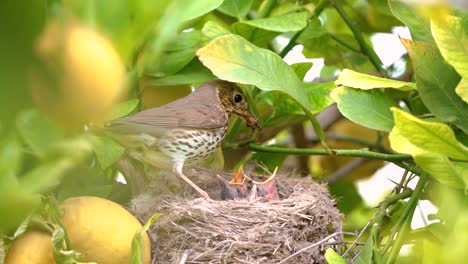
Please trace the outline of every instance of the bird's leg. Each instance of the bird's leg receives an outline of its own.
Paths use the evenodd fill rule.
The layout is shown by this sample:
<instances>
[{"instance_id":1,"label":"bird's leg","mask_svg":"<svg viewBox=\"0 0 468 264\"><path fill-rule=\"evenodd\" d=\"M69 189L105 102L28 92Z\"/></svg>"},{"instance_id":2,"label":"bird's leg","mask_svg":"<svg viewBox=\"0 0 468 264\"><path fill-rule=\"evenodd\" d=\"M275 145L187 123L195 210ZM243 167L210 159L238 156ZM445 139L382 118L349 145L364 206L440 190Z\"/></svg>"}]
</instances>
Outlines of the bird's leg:
<instances>
[{"instance_id":1,"label":"bird's leg","mask_svg":"<svg viewBox=\"0 0 468 264\"><path fill-rule=\"evenodd\" d=\"M185 161L175 161L172 168L174 173L178 176L180 177L192 187L197 191L200 193L201 197L202 197L205 199L209 199L209 195L202 189L194 183L186 176L183 174L182 170L184 162Z\"/></svg>"}]
</instances>

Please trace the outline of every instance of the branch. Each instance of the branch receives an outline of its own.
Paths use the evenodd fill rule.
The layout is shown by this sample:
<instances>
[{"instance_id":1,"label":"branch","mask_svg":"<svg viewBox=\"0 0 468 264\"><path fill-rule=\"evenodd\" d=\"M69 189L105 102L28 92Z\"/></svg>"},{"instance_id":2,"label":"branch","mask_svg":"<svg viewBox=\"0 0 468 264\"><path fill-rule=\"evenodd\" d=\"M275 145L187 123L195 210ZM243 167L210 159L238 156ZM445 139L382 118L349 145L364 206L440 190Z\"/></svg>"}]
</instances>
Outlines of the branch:
<instances>
[{"instance_id":1,"label":"branch","mask_svg":"<svg viewBox=\"0 0 468 264\"><path fill-rule=\"evenodd\" d=\"M359 29L356 25L348 16L345 12L343 8L341 7L340 0L330 0L339 14L352 32L355 38L359 44L361 51L366 54L369 59L378 72L383 76L386 77L387 75L386 71L383 69L381 60L380 59L372 48L368 46L364 38Z\"/></svg>"},{"instance_id":2,"label":"branch","mask_svg":"<svg viewBox=\"0 0 468 264\"><path fill-rule=\"evenodd\" d=\"M403 154L389 154L370 151L366 149L329 149L333 155L340 156L362 157L366 158L384 160L392 162L396 162L401 161L410 160L413 158L409 155ZM261 152L277 153L295 155L329 155L326 149L314 149L306 148L302 149L294 148L276 147L272 146L265 146L254 144L249 144L249 149L254 151Z\"/></svg>"}]
</instances>

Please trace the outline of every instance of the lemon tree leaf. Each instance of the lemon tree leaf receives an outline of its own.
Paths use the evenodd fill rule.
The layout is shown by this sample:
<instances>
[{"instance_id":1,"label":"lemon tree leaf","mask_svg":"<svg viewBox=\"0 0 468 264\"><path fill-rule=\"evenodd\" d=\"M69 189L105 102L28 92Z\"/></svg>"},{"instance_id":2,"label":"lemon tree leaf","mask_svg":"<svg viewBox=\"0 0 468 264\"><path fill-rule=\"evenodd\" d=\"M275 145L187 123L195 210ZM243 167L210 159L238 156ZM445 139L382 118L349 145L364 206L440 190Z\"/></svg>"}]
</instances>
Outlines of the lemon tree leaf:
<instances>
[{"instance_id":1,"label":"lemon tree leaf","mask_svg":"<svg viewBox=\"0 0 468 264\"><path fill-rule=\"evenodd\" d=\"M93 150L100 165L103 170L107 169L109 167L113 164L118 161L125 151L125 148L119 144L111 138L106 136L90 136L91 142L93 146Z\"/></svg>"},{"instance_id":2,"label":"lemon tree leaf","mask_svg":"<svg viewBox=\"0 0 468 264\"><path fill-rule=\"evenodd\" d=\"M312 83L304 83L303 85L308 97L311 104L311 112L315 114L319 112L334 103L334 101L330 95L330 91L331 91L336 87L333 82L323 83L316 83L310 82Z\"/></svg>"},{"instance_id":3,"label":"lemon tree leaf","mask_svg":"<svg viewBox=\"0 0 468 264\"><path fill-rule=\"evenodd\" d=\"M65 232L63 228L59 225L55 228L55 229L52 235L52 239L51 241L53 248L53 254L54 258L58 264L59 263L70 264L79 263L79 261L83 256L83 254L73 250L69 250L62 248L65 243Z\"/></svg>"},{"instance_id":4,"label":"lemon tree leaf","mask_svg":"<svg viewBox=\"0 0 468 264\"><path fill-rule=\"evenodd\" d=\"M110 116L111 116L110 120L112 120L120 118L125 116L129 114L138 106L139 100L137 99L133 99L117 104L112 110Z\"/></svg>"},{"instance_id":5,"label":"lemon tree leaf","mask_svg":"<svg viewBox=\"0 0 468 264\"><path fill-rule=\"evenodd\" d=\"M212 71L215 75L221 79L244 84L256 85L259 89L269 91L279 91L287 94L301 105L305 109L310 109L310 103L299 79L292 68L287 65L279 56L271 51L257 47L240 36L230 34L216 38L207 45L197 51L197 55L202 63Z\"/></svg>"},{"instance_id":6,"label":"lemon tree leaf","mask_svg":"<svg viewBox=\"0 0 468 264\"><path fill-rule=\"evenodd\" d=\"M468 103L468 79L461 79L455 90L455 91L462 99L464 101L467 103Z\"/></svg>"},{"instance_id":7,"label":"lemon tree leaf","mask_svg":"<svg viewBox=\"0 0 468 264\"><path fill-rule=\"evenodd\" d=\"M58 141L63 138L63 131L59 129L56 125L43 114L38 111L34 109L30 109L24 111L20 113L16 121L16 125L19 133L21 137L24 141L30 148L33 153L39 157L43 158L46 153L51 146Z\"/></svg>"},{"instance_id":8,"label":"lemon tree leaf","mask_svg":"<svg viewBox=\"0 0 468 264\"><path fill-rule=\"evenodd\" d=\"M303 80L308 71L312 68L313 64L310 62L300 62L302 63L297 63L290 65L291 67L295 72L300 80Z\"/></svg>"},{"instance_id":9,"label":"lemon tree leaf","mask_svg":"<svg viewBox=\"0 0 468 264\"><path fill-rule=\"evenodd\" d=\"M256 28L274 32L282 32L282 33L286 32L299 31L307 26L307 20L308 12L298 12L294 13L257 19L243 21L233 24L234 29L241 24L250 26Z\"/></svg>"},{"instance_id":10,"label":"lemon tree leaf","mask_svg":"<svg viewBox=\"0 0 468 264\"><path fill-rule=\"evenodd\" d=\"M131 264L143 264L143 262L144 242L143 238L141 234L147 231L150 227L162 214L158 213L155 213L145 224L134 236L132 240L131 250Z\"/></svg>"},{"instance_id":11,"label":"lemon tree leaf","mask_svg":"<svg viewBox=\"0 0 468 264\"><path fill-rule=\"evenodd\" d=\"M223 5L219 6L217 10L227 15L234 17L245 17L249 11L252 5L253 0L241 0L243 1L235 0L224 0Z\"/></svg>"},{"instance_id":12,"label":"lemon tree leaf","mask_svg":"<svg viewBox=\"0 0 468 264\"><path fill-rule=\"evenodd\" d=\"M456 94L455 89L460 81L460 77L454 69L444 61L435 45L428 42L413 41L400 39L406 48L413 63L417 89L424 104L435 116L446 122L452 123L468 134L468 104L465 102Z\"/></svg>"},{"instance_id":13,"label":"lemon tree leaf","mask_svg":"<svg viewBox=\"0 0 468 264\"><path fill-rule=\"evenodd\" d=\"M325 253L325 258L328 264L347 264L347 262L337 253L331 248L328 248Z\"/></svg>"},{"instance_id":14,"label":"lemon tree leaf","mask_svg":"<svg viewBox=\"0 0 468 264\"><path fill-rule=\"evenodd\" d=\"M414 83L388 79L366 74L361 73L353 71L349 69L344 69L340 74L335 82L336 85L341 85L356 88L368 90L368 89L383 88L393 88L404 91L407 91L416 89L416 84Z\"/></svg>"},{"instance_id":15,"label":"lemon tree leaf","mask_svg":"<svg viewBox=\"0 0 468 264\"><path fill-rule=\"evenodd\" d=\"M466 147L457 140L453 131L447 124L432 122L422 120L402 110L395 108L392 109L395 120L395 125L400 133L410 142L419 148L432 152L437 153L456 159L468 160L468 148Z\"/></svg>"},{"instance_id":16,"label":"lemon tree leaf","mask_svg":"<svg viewBox=\"0 0 468 264\"><path fill-rule=\"evenodd\" d=\"M400 153L408 154L413 155L419 152L423 152L424 150L413 144L406 138L402 135L398 128L399 127L395 125L392 130L389 134L389 138L390 144L392 149Z\"/></svg>"},{"instance_id":17,"label":"lemon tree leaf","mask_svg":"<svg viewBox=\"0 0 468 264\"><path fill-rule=\"evenodd\" d=\"M359 256L358 257L354 263L357 264L368 264L373 263L372 261L373 253L374 241L373 236L369 236L363 247L360 252Z\"/></svg>"},{"instance_id":18,"label":"lemon tree leaf","mask_svg":"<svg viewBox=\"0 0 468 264\"><path fill-rule=\"evenodd\" d=\"M231 32L215 22L210 20L205 23L201 31L203 36L202 37L202 42L206 44L210 41L214 39L223 35L227 35L232 33Z\"/></svg>"},{"instance_id":19,"label":"lemon tree leaf","mask_svg":"<svg viewBox=\"0 0 468 264\"><path fill-rule=\"evenodd\" d=\"M13 186L17 186L17 176L23 162L23 154L21 150L21 146L16 137L8 137L0 146L0 160L3 162L0 162L0 190L5 189L11 188Z\"/></svg>"},{"instance_id":20,"label":"lemon tree leaf","mask_svg":"<svg viewBox=\"0 0 468 264\"><path fill-rule=\"evenodd\" d=\"M430 28L430 24L429 19L421 15L421 13L413 7L408 4L403 0L389 0L388 3L390 9L394 16L405 24L409 28L411 33L412 39L417 40L432 41L432 38Z\"/></svg>"},{"instance_id":21,"label":"lemon tree leaf","mask_svg":"<svg viewBox=\"0 0 468 264\"><path fill-rule=\"evenodd\" d=\"M413 156L415 161L422 169L430 174L430 175L443 184L448 185L455 188L461 188L466 189L468 181L468 163L454 162L449 160L448 157L438 153L425 151L421 151L414 154ZM463 168L463 164L465 165Z\"/></svg>"},{"instance_id":22,"label":"lemon tree leaf","mask_svg":"<svg viewBox=\"0 0 468 264\"><path fill-rule=\"evenodd\" d=\"M180 71L172 75L162 77L158 78L153 78L151 75L150 78L144 80L144 85L148 87L157 86L168 86L188 84L201 83L206 81L215 79L214 75L196 59L195 59Z\"/></svg>"},{"instance_id":23,"label":"lemon tree leaf","mask_svg":"<svg viewBox=\"0 0 468 264\"><path fill-rule=\"evenodd\" d=\"M394 101L386 94L379 90L362 90L343 86L332 90L330 95L336 103L341 113L350 120L361 125L374 129L384 131L391 131L394 124L392 114L390 110L391 107L396 105Z\"/></svg>"},{"instance_id":24,"label":"lemon tree leaf","mask_svg":"<svg viewBox=\"0 0 468 264\"><path fill-rule=\"evenodd\" d=\"M439 49L442 55L448 63L452 65L459 74L464 78L468 78L468 32L464 32L464 30L461 18L453 16L443 16L441 17L434 17L431 21L431 26L432 34Z\"/></svg>"}]
</instances>

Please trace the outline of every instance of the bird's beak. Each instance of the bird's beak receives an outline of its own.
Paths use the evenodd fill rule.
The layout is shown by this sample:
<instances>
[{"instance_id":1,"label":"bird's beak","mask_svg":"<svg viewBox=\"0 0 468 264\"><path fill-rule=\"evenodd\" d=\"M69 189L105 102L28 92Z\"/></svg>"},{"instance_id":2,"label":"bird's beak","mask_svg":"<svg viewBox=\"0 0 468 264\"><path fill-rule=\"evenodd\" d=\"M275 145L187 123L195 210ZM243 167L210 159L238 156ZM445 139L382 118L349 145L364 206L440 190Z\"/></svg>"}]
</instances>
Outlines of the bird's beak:
<instances>
[{"instance_id":1,"label":"bird's beak","mask_svg":"<svg viewBox=\"0 0 468 264\"><path fill-rule=\"evenodd\" d=\"M247 126L248 126L255 129L261 129L261 127L259 123L258 118L253 114L249 112L248 115L244 116L245 120L246 120Z\"/></svg>"}]
</instances>

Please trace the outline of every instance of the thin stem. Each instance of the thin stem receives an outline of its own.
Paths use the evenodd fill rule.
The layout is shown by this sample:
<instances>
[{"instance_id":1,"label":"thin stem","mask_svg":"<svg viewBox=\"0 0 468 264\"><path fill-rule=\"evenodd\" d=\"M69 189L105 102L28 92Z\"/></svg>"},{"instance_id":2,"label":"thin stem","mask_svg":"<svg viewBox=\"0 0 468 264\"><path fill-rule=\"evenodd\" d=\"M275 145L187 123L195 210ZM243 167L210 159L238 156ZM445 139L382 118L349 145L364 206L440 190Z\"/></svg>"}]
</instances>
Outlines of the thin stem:
<instances>
[{"instance_id":1,"label":"thin stem","mask_svg":"<svg viewBox=\"0 0 468 264\"><path fill-rule=\"evenodd\" d=\"M349 44L347 43L343 40L332 34L329 34L330 37L337 42L343 46L351 50L352 51L359 53L361 53L361 50L357 49Z\"/></svg>"},{"instance_id":2,"label":"thin stem","mask_svg":"<svg viewBox=\"0 0 468 264\"><path fill-rule=\"evenodd\" d=\"M276 0L265 0L264 2L258 11L258 18L263 18L268 16L269 15L276 4Z\"/></svg>"},{"instance_id":3,"label":"thin stem","mask_svg":"<svg viewBox=\"0 0 468 264\"><path fill-rule=\"evenodd\" d=\"M291 38L286 46L282 49L280 53L279 52L280 57L284 58L287 54L296 44L297 39L299 38L304 31L307 26L305 28L301 30L296 32ZM313 14L309 19L309 22L318 17L325 7L329 4L329 0L321 0L316 7Z\"/></svg>"},{"instance_id":4,"label":"thin stem","mask_svg":"<svg viewBox=\"0 0 468 264\"><path fill-rule=\"evenodd\" d=\"M333 155L339 156L362 157L374 159L384 160L392 162L410 160L413 158L409 155L403 154L390 154L375 152L364 149L329 149ZM294 148L290 148L269 146L265 146L254 144L249 144L249 148L254 151L261 152L277 153L295 155L329 155L329 153L326 149Z\"/></svg>"},{"instance_id":5,"label":"thin stem","mask_svg":"<svg viewBox=\"0 0 468 264\"><path fill-rule=\"evenodd\" d=\"M309 110L304 107L302 107L303 110L306 115L311 122L312 125L315 132L321 143L328 155L331 155L332 153L326 142L325 137L325 133L322 128L319 122L316 118Z\"/></svg>"},{"instance_id":6,"label":"thin stem","mask_svg":"<svg viewBox=\"0 0 468 264\"><path fill-rule=\"evenodd\" d=\"M341 5L341 0L330 0L339 14L352 32L355 38L359 44L361 51L366 54L369 59L378 72L383 76L386 77L387 75L386 71L383 69L381 60L380 59L372 48L368 46L365 40L358 27L348 16L345 12Z\"/></svg>"},{"instance_id":7,"label":"thin stem","mask_svg":"<svg viewBox=\"0 0 468 264\"><path fill-rule=\"evenodd\" d=\"M400 229L395 239L390 252L388 258L386 262L387 264L391 264L395 262L395 260L399 253L405 237L407 233L410 228L412 218L416 207L423 190L428 180L428 177L426 173L422 173L420 177L415 189L410 198L404 211L403 212L396 225L397 226L401 225Z\"/></svg>"}]
</instances>

